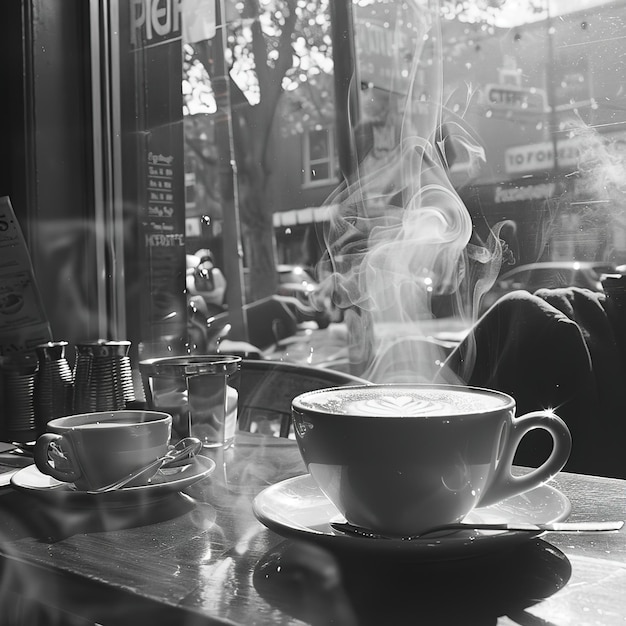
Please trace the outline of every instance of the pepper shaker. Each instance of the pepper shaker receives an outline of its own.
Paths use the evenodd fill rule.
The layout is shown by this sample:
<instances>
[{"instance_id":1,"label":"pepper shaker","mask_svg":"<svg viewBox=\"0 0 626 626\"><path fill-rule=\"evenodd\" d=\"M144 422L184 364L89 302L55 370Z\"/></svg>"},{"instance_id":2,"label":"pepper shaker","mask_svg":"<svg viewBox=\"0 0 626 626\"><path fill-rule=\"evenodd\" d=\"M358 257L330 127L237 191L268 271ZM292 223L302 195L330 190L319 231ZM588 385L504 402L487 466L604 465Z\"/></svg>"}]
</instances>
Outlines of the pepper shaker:
<instances>
[{"instance_id":1,"label":"pepper shaker","mask_svg":"<svg viewBox=\"0 0 626 626\"><path fill-rule=\"evenodd\" d=\"M74 411L78 413L124 409L128 403L135 399L129 356L130 341L116 341L98 340L77 344L76 349L77 353L74 374Z\"/></svg>"},{"instance_id":2,"label":"pepper shaker","mask_svg":"<svg viewBox=\"0 0 626 626\"><path fill-rule=\"evenodd\" d=\"M37 357L33 354L20 354L1 358L0 367L2 394L2 417L3 421L0 426L4 440L23 443L34 441L38 436L35 418L34 397L35 378L38 368Z\"/></svg>"},{"instance_id":3,"label":"pepper shaker","mask_svg":"<svg viewBox=\"0 0 626 626\"><path fill-rule=\"evenodd\" d=\"M38 431L44 432L48 421L54 418L72 414L73 392L73 375L65 355L65 351L68 344L65 340L55 342L48 342L35 347L38 360L38 369L35 381L34 401L35 405L35 415Z\"/></svg>"}]
</instances>

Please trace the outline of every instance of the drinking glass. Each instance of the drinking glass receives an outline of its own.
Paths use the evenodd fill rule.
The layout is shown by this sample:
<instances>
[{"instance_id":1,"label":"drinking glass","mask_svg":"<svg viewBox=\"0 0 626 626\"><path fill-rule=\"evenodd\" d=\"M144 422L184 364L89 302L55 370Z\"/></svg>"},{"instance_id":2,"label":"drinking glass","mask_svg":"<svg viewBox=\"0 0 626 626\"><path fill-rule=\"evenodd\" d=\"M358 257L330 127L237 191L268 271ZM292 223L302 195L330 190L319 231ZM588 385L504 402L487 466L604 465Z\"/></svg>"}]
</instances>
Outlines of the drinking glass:
<instances>
[{"instance_id":1,"label":"drinking glass","mask_svg":"<svg viewBox=\"0 0 626 626\"><path fill-rule=\"evenodd\" d=\"M150 409L167 412L172 415L173 439L191 436L200 439L205 447L229 447L234 442L237 420L237 410L241 357L228 355L194 355L156 358L141 361L139 365L147 403Z\"/></svg>"}]
</instances>

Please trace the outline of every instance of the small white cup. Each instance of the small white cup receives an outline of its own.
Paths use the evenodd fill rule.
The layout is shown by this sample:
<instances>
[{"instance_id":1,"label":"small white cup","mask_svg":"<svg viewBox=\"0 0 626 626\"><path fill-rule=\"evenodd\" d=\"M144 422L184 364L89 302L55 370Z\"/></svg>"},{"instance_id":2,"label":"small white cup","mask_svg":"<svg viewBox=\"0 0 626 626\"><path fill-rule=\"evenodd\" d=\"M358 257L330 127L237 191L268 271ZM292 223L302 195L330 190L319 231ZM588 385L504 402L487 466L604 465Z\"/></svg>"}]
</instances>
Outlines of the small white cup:
<instances>
[{"instance_id":1,"label":"small white cup","mask_svg":"<svg viewBox=\"0 0 626 626\"><path fill-rule=\"evenodd\" d=\"M46 427L48 431L37 439L34 452L35 464L40 471L63 482L74 483L77 488L83 490L94 490L112 483L147 465L167 453L171 432L172 416L162 412L134 410L122 410L71 415L51 420ZM151 477L145 474L141 480L146 480Z\"/></svg>"}]
</instances>

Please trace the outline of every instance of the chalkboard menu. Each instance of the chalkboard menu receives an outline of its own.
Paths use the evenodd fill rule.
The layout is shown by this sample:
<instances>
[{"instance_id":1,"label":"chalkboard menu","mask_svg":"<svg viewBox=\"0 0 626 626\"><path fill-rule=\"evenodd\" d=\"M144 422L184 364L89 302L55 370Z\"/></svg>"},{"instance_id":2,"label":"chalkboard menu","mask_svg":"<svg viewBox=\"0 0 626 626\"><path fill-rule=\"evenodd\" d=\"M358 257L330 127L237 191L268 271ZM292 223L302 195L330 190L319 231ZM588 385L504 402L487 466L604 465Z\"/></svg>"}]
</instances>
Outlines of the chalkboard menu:
<instances>
[{"instance_id":1,"label":"chalkboard menu","mask_svg":"<svg viewBox=\"0 0 626 626\"><path fill-rule=\"evenodd\" d=\"M136 211L136 235L126 251L128 325L133 343L143 347L142 357L184 352L186 343L185 248L184 137L181 83L182 77L182 51L180 3L160 3L156 11L151 0L132 0L119 3L120 66L124 194L125 205Z\"/></svg>"}]
</instances>

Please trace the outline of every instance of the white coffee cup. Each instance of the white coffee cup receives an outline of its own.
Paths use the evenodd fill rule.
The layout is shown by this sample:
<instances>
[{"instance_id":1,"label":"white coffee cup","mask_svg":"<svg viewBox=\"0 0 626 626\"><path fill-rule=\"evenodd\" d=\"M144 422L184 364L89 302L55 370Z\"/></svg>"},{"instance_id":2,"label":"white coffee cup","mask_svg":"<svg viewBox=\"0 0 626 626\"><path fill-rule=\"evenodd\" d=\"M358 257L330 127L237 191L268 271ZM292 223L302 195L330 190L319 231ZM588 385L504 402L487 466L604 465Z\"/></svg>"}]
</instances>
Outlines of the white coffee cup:
<instances>
[{"instance_id":1,"label":"white coffee cup","mask_svg":"<svg viewBox=\"0 0 626 626\"><path fill-rule=\"evenodd\" d=\"M571 452L571 436L566 424L551 411L537 411L515 418L515 399L501 392L473 387L417 385L374 385L339 387L307 392L296 397L292 403L292 418L300 451L308 470L322 491L351 524L389 535L409 535L438 525L462 520L475 507L489 505L534 488L547 481L563 468ZM525 433L537 428L547 430L554 442L552 453L541 466L522 476L512 473L513 458Z\"/></svg>"},{"instance_id":2,"label":"white coffee cup","mask_svg":"<svg viewBox=\"0 0 626 626\"><path fill-rule=\"evenodd\" d=\"M97 489L114 482L151 463L167 452L171 433L172 416L163 412L136 410L120 410L71 415L51 420L47 425L48 432L41 435L35 443L34 458L38 470L63 482L74 483L77 488L83 490ZM144 474L141 478L144 482L150 478L151 474ZM152 474L158 470L156 466Z\"/></svg>"}]
</instances>

